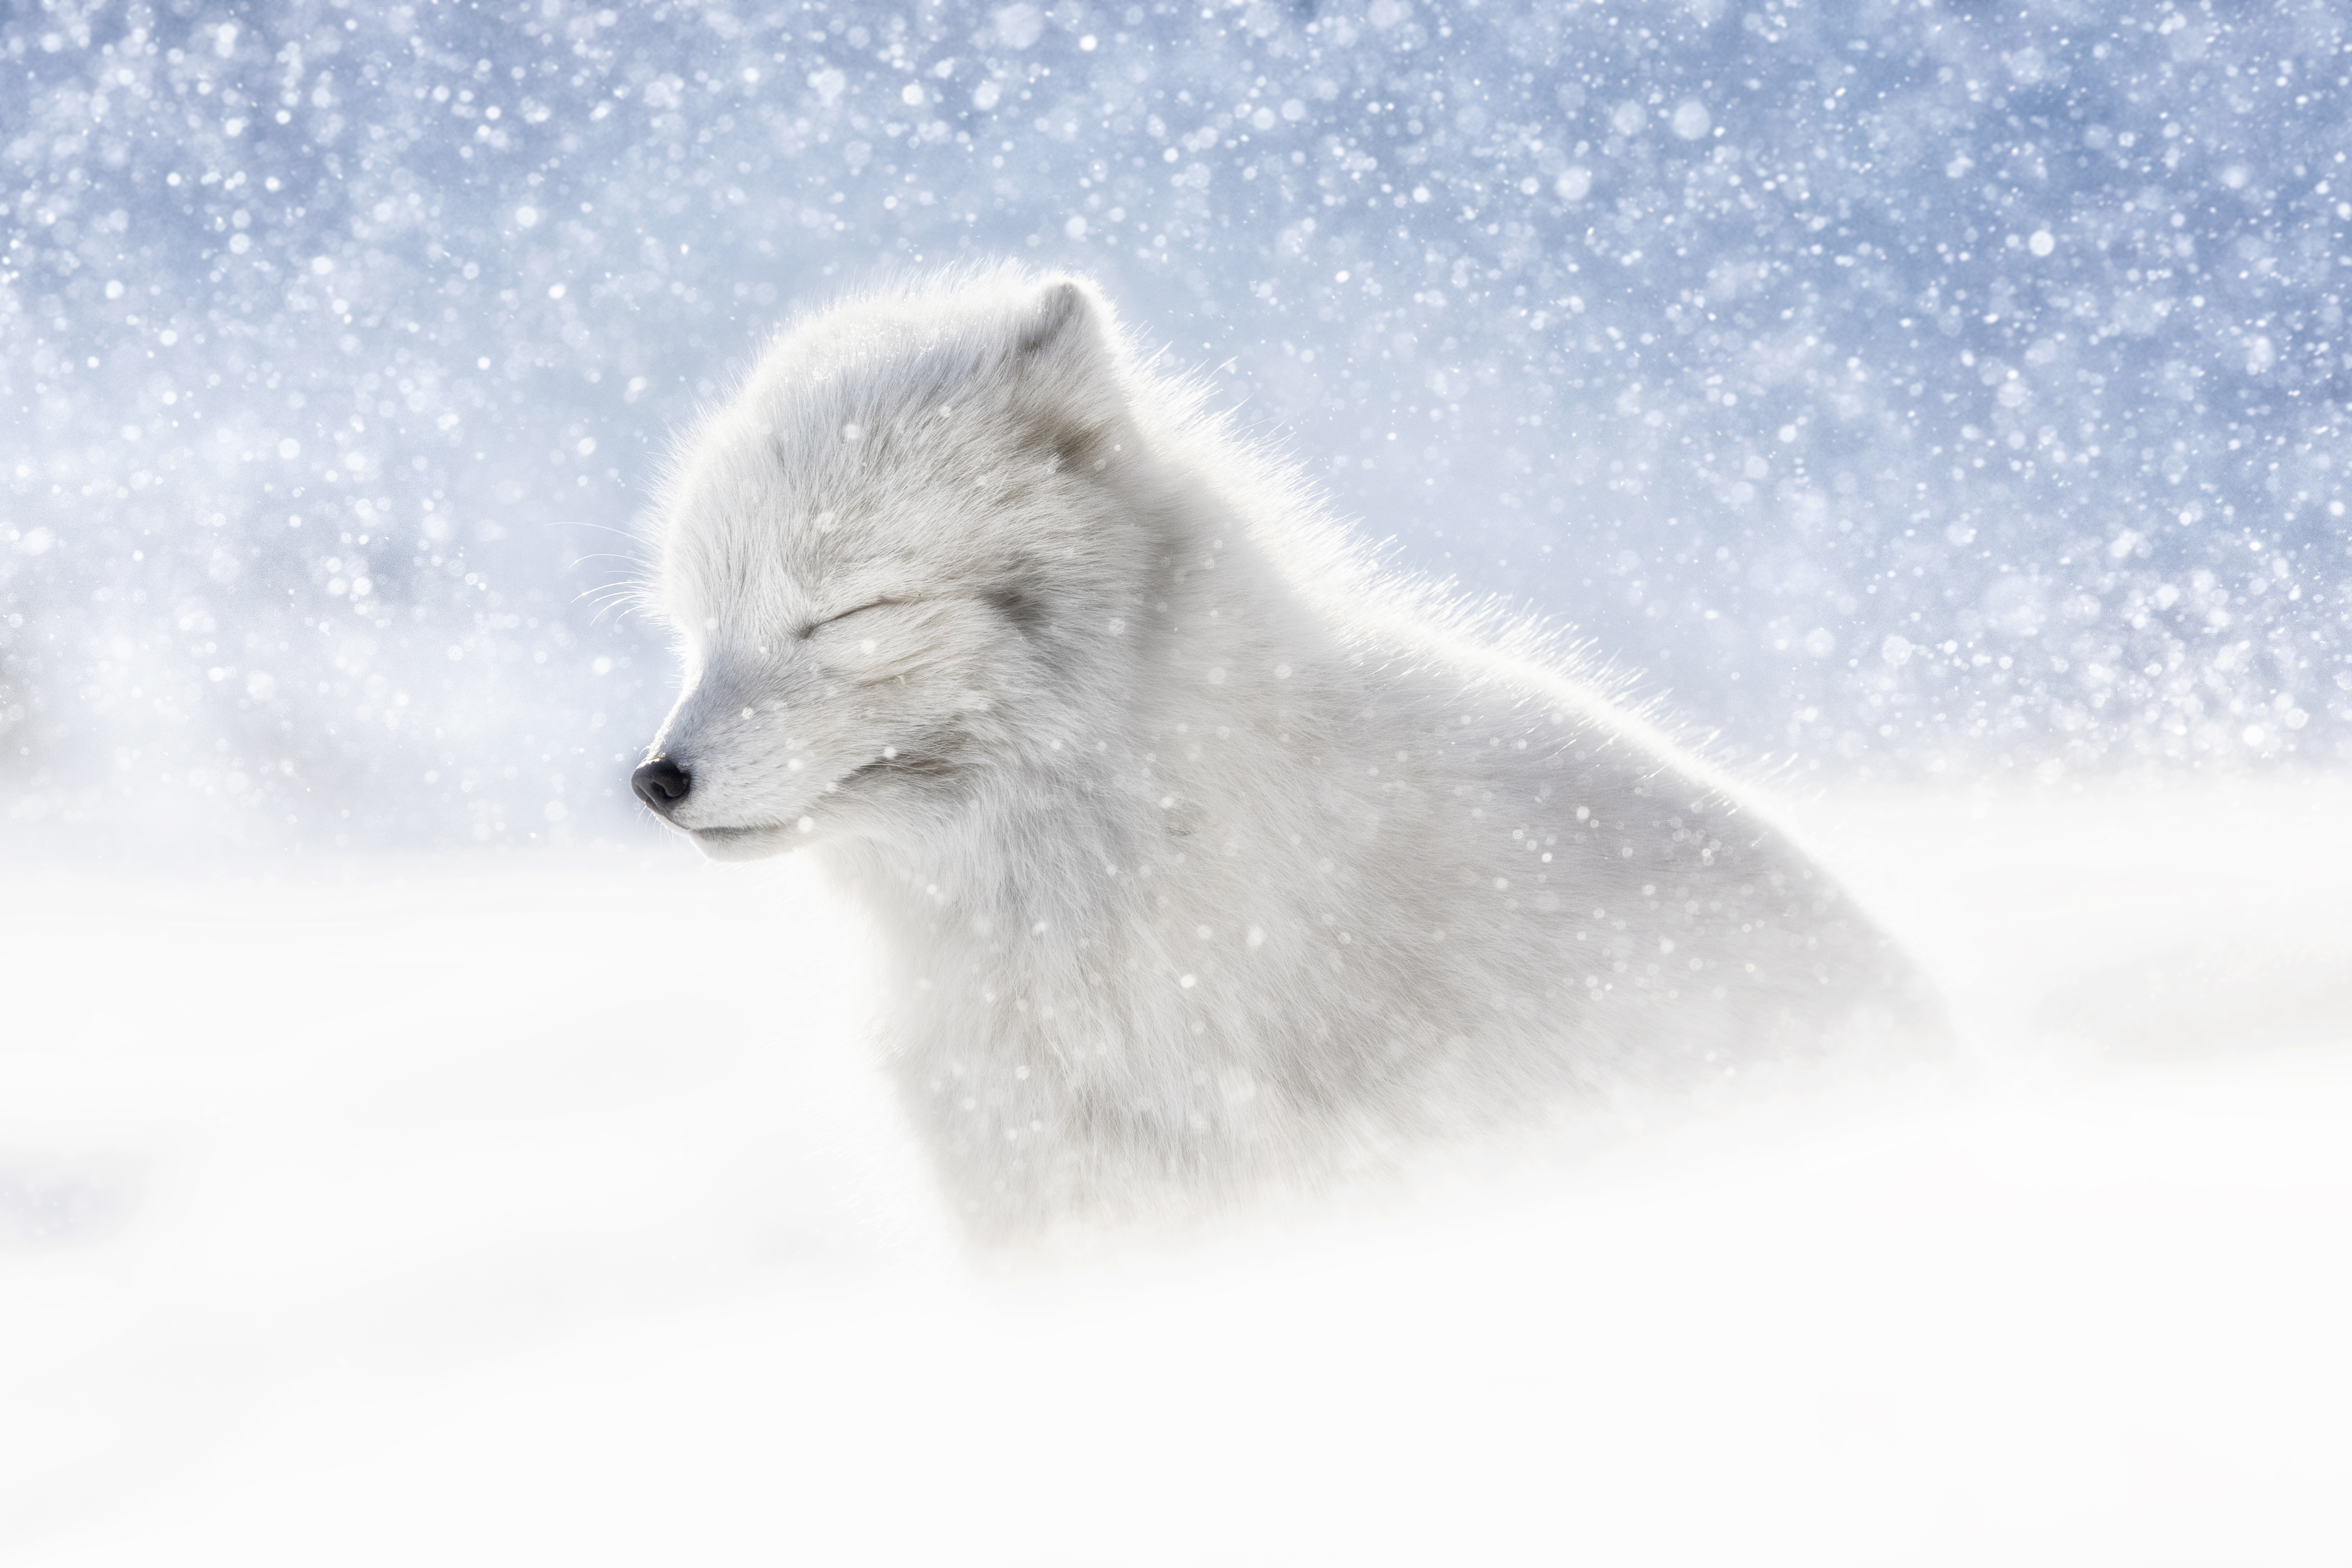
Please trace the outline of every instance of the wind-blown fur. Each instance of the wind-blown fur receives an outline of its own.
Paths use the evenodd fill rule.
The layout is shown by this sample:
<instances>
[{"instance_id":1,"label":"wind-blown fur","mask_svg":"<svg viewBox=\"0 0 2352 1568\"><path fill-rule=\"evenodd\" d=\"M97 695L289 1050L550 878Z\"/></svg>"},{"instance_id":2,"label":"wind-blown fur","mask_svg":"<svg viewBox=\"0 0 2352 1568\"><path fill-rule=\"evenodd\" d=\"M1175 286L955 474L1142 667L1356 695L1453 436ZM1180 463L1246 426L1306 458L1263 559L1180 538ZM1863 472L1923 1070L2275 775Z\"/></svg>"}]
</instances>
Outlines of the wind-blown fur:
<instances>
[{"instance_id":1,"label":"wind-blown fur","mask_svg":"<svg viewBox=\"0 0 2352 1568\"><path fill-rule=\"evenodd\" d=\"M663 510L656 596L682 641L687 689L653 747L692 780L669 818L720 859L810 848L871 905L893 955L889 1064L958 1203L985 1236L1228 1195L1267 1179L1304 1180L1444 1134L1525 1121L1593 1092L1702 1079L1920 1014L1908 966L1833 884L1718 777L1539 645L1385 577L1325 517L1295 473L1242 442L1129 348L1089 283L1006 269L939 278L844 303L790 330L686 446Z\"/></svg>"}]
</instances>

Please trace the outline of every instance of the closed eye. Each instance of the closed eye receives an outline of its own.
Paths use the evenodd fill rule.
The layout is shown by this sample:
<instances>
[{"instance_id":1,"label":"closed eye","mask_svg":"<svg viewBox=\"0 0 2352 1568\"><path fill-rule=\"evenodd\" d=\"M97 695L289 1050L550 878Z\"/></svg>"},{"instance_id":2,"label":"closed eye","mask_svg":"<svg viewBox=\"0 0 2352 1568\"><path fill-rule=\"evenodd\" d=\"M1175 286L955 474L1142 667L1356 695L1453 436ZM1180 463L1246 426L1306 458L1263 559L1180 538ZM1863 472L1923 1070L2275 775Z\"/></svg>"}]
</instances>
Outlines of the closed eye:
<instances>
[{"instance_id":1,"label":"closed eye","mask_svg":"<svg viewBox=\"0 0 2352 1568\"><path fill-rule=\"evenodd\" d=\"M799 634L803 640L822 627L873 610L896 605L903 601L892 598L882 598L808 624Z\"/></svg>"}]
</instances>

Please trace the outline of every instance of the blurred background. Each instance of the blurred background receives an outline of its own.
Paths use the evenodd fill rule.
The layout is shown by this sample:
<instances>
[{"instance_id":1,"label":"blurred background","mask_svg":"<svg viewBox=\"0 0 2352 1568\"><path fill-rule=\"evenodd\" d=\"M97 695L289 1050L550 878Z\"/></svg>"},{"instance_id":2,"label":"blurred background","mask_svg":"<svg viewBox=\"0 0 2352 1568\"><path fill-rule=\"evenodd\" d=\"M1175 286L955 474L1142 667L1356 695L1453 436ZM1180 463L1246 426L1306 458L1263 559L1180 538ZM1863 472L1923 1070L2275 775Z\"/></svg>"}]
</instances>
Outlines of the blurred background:
<instances>
[{"instance_id":1,"label":"blurred background","mask_svg":"<svg viewBox=\"0 0 2352 1568\"><path fill-rule=\"evenodd\" d=\"M1009 254L1097 276L1139 337L1205 377L1250 429L1284 446L1397 562L1570 625L1739 757L1846 778L2340 763L2352 739L2347 639L2343 279L2352 209L2343 11L2335 5L1578 4L1099 5L89 5L52 0L0 22L0 773L13 841L369 845L593 838L633 830L623 774L665 709L671 674L660 637L611 601L666 450L782 322L882 271Z\"/></svg>"},{"instance_id":2,"label":"blurred background","mask_svg":"<svg viewBox=\"0 0 2352 1568\"><path fill-rule=\"evenodd\" d=\"M541 1563L2341 1563L2352 1556L2352 640L2347 631L2352 12L2310 2L1243 0L1144 5L10 0L0 16L0 1552L26 1564ZM1009 1276L964 1255L873 1061L870 934L802 865L710 868L634 806L625 779L672 698L669 651L620 598L667 451L783 323L880 273L1008 255L1097 276L1127 320L1408 568L1567 626L1715 742L1943 987L1961 1041L1953 1061L1654 1121L1596 1109L1542 1169L1497 1184L1448 1170L1338 1211L1254 1215L1198 1247Z\"/></svg>"}]
</instances>

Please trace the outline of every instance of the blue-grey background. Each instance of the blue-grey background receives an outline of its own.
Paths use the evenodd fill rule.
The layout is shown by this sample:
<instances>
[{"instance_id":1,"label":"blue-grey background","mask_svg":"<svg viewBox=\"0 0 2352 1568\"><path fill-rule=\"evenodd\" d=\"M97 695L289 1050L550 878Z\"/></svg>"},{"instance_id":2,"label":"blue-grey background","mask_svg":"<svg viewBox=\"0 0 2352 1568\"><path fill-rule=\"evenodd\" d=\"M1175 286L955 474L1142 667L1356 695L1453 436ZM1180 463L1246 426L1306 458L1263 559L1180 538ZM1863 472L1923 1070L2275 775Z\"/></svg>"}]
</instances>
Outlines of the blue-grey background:
<instances>
[{"instance_id":1,"label":"blue-grey background","mask_svg":"<svg viewBox=\"0 0 2352 1568\"><path fill-rule=\"evenodd\" d=\"M16 841L513 842L635 832L622 775L667 703L672 673L658 632L601 606L669 440L789 315L883 268L1008 253L1092 271L1138 327L1202 373L1405 563L1569 622L1754 765L1885 778L2342 762L2352 748L2346 581L2343 279L2352 264L2352 17L2336 5L1481 4L1039 5L16 4L0 25L0 802Z\"/></svg>"}]
</instances>

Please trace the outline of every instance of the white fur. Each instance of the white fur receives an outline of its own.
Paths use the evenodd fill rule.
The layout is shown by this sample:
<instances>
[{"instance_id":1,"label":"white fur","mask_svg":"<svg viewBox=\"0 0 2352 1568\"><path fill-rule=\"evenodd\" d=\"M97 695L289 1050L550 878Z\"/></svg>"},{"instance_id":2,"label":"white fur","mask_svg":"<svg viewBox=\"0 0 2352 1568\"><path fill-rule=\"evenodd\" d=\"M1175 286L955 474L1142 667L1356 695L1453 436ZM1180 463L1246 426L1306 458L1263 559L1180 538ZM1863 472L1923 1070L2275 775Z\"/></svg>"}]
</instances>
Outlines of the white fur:
<instances>
[{"instance_id":1,"label":"white fur","mask_svg":"<svg viewBox=\"0 0 2352 1568\"><path fill-rule=\"evenodd\" d=\"M1678 1084L1822 1048L1840 1034L1927 1016L1906 963L1825 877L1719 779L1526 632L1496 627L1381 574L1324 517L1295 473L1247 447L1129 348L1090 284L1007 270L940 278L846 302L791 329L687 445L664 510L656 596L682 639L687 689L654 746L694 780L673 821L720 859L812 848L872 906L894 953L890 1065L958 1202L986 1236L1229 1194L1269 1177L1299 1181L1463 1130L1509 1125L1624 1085Z\"/></svg>"}]
</instances>

